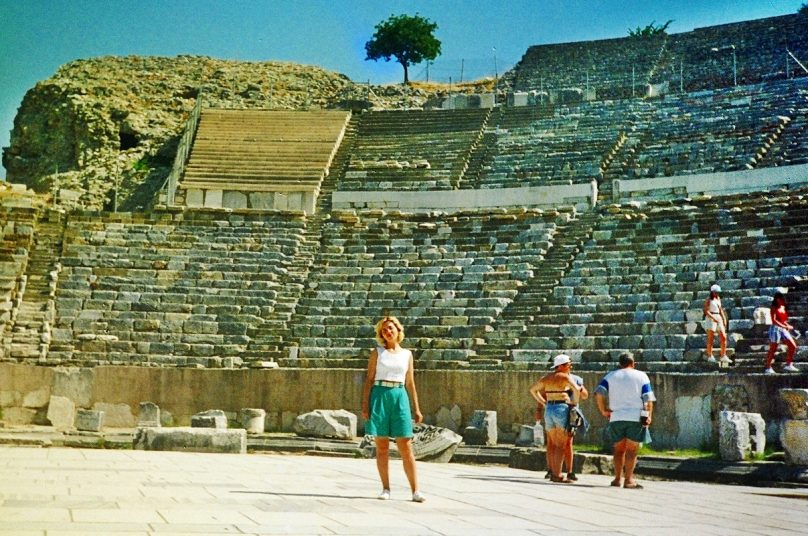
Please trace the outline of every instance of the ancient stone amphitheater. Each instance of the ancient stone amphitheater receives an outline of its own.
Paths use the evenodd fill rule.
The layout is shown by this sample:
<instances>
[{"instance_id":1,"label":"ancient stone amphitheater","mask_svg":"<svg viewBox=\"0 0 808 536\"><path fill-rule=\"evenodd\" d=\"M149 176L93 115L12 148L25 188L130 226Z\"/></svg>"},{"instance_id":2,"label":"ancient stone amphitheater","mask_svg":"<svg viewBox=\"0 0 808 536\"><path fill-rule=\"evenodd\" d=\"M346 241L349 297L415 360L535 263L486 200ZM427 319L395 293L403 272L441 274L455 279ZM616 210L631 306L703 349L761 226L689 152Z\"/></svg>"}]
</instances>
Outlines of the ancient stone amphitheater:
<instances>
[{"instance_id":1,"label":"ancient stone amphitheater","mask_svg":"<svg viewBox=\"0 0 808 536\"><path fill-rule=\"evenodd\" d=\"M689 387L701 398L732 382L744 384L746 409L758 409L771 389L806 382L808 360L801 348L796 361L806 372L765 378L743 375L761 371L767 340L755 314L779 287L787 288L790 313L802 328L808 308L808 72L794 59L808 60L808 22L795 14L645 39L630 38L530 47L512 74L511 94L491 98L446 99L445 109L350 112L335 110L280 111L213 108L200 99L185 128L173 169L150 211L138 213L68 211L12 184L2 194L2 360L8 362L4 403L21 421L42 419L44 403L24 405L23 376L96 374L93 390L79 405L107 408L153 398L170 408L174 389L200 382L216 393L218 406L261 405L277 413L276 429L283 429L289 414L332 404L359 410L358 389L377 318L388 313L402 318L426 392L427 414L457 402L467 416L475 409L500 409L502 422L529 422L528 384L560 350L572 356L578 370L600 372L612 369L619 354L630 349L659 382ZM731 369L720 372L705 359L701 307L711 284L719 283L729 318ZM681 415L671 408L668 444L676 444ZM217 376L188 376L188 369L226 369ZM56 393L61 380L29 380ZM303 401L298 391L314 388L328 392ZM20 372L23 365L45 365L48 372ZM189 392L213 405L215 401L197 388ZM233 380L231 374L277 374Z\"/></svg>"}]
</instances>

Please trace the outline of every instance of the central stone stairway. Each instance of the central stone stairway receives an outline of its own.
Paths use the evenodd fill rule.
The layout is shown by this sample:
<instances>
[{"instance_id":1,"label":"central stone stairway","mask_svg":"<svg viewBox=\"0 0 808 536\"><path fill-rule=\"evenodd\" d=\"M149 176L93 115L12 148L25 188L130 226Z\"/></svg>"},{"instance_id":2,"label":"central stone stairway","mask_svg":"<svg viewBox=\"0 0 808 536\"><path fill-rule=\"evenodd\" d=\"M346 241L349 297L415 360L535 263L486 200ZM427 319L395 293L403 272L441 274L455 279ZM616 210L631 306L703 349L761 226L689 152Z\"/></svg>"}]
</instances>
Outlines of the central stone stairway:
<instances>
[{"instance_id":1,"label":"central stone stairway","mask_svg":"<svg viewBox=\"0 0 808 536\"><path fill-rule=\"evenodd\" d=\"M520 337L552 294L586 240L590 237L594 226L600 216L595 211L585 213L559 228L555 234L553 247L549 250L535 276L522 287L514 300L502 313L493 326L493 331L488 333L476 347L477 357L470 359L471 363L496 365L503 360L512 361L519 358L522 354L532 353L528 350L520 350Z\"/></svg>"}]
</instances>

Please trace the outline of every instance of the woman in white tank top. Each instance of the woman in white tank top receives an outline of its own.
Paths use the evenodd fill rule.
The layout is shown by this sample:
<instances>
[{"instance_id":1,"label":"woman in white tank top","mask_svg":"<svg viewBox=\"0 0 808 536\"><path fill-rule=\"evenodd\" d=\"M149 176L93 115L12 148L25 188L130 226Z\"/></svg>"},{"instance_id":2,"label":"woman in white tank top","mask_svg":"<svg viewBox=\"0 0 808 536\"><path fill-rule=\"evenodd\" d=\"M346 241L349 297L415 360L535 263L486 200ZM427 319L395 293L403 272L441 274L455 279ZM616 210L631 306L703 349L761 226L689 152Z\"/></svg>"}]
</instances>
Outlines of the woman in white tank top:
<instances>
[{"instance_id":1,"label":"woman in white tank top","mask_svg":"<svg viewBox=\"0 0 808 536\"><path fill-rule=\"evenodd\" d=\"M719 285L715 284L711 286L709 298L705 301L703 309L704 317L704 327L706 332L707 338L705 354L708 362L713 363L717 361L713 356L713 343L715 334L718 334L720 342L720 362L722 366L728 365L730 361L726 354L727 338L726 332L727 324L727 319L719 295L721 289Z\"/></svg>"},{"instance_id":2,"label":"woman in white tank top","mask_svg":"<svg viewBox=\"0 0 808 536\"><path fill-rule=\"evenodd\" d=\"M365 434L375 436L377 469L384 488L377 498L384 500L390 499L389 468L389 441L391 437L395 439L411 489L413 502L424 502L425 498L418 489L414 454L412 448L413 426L413 415L417 424L423 421L419 406L413 371L413 357L411 351L401 347L400 343L404 337L404 328L396 317L386 316L375 325L376 339L380 345L371 352L363 390L362 413L365 420ZM409 411L411 398L413 411Z\"/></svg>"}]
</instances>

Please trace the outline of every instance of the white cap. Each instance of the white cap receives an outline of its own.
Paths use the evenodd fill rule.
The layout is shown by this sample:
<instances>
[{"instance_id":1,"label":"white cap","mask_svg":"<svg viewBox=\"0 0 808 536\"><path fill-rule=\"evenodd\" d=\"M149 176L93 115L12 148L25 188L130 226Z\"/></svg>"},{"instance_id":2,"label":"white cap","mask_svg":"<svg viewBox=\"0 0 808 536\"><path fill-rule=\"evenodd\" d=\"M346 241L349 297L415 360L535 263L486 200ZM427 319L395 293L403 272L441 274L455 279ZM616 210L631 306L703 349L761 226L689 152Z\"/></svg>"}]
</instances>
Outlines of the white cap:
<instances>
[{"instance_id":1,"label":"white cap","mask_svg":"<svg viewBox=\"0 0 808 536\"><path fill-rule=\"evenodd\" d=\"M571 362L571 357L565 354L560 354L556 356L555 356L553 360L553 368L556 368L562 365L564 365Z\"/></svg>"},{"instance_id":2,"label":"white cap","mask_svg":"<svg viewBox=\"0 0 808 536\"><path fill-rule=\"evenodd\" d=\"M719 285L715 284L710 287L710 292L714 292L719 293L721 292L721 288Z\"/></svg>"}]
</instances>

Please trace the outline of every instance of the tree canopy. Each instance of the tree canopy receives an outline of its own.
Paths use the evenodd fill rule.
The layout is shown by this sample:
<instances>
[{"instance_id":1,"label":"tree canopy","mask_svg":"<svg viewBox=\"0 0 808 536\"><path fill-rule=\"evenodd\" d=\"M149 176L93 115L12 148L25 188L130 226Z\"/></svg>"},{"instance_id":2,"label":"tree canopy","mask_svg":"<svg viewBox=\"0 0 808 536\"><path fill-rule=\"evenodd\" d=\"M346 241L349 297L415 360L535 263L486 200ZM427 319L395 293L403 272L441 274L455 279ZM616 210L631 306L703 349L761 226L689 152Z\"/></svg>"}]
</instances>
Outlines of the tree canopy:
<instances>
[{"instance_id":1,"label":"tree canopy","mask_svg":"<svg viewBox=\"0 0 808 536\"><path fill-rule=\"evenodd\" d=\"M367 55L366 60L372 60L377 61L382 58L387 62L393 58L402 65L404 72L404 83L409 83L408 68L425 60L433 60L441 53L441 42L434 36L434 32L437 28L437 24L417 14L413 16L405 15L394 15L376 25L374 36L364 45Z\"/></svg>"},{"instance_id":2,"label":"tree canopy","mask_svg":"<svg viewBox=\"0 0 808 536\"><path fill-rule=\"evenodd\" d=\"M669 20L662 25L655 26L653 21L644 28L638 26L635 30L630 29L628 31L630 37L649 37L664 34L669 26L674 20Z\"/></svg>"}]
</instances>

